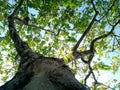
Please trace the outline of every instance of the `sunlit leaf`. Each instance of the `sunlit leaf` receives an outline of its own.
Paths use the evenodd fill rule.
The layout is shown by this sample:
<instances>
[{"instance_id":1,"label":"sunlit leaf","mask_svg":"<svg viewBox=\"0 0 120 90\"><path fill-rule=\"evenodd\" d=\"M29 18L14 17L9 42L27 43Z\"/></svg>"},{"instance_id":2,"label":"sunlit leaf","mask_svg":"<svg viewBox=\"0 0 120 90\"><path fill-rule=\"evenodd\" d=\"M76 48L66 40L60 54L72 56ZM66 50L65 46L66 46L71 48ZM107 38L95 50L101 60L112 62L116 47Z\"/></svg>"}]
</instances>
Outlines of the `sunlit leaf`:
<instances>
[{"instance_id":1,"label":"sunlit leaf","mask_svg":"<svg viewBox=\"0 0 120 90\"><path fill-rule=\"evenodd\" d=\"M112 58L113 60L117 60L120 59L116 56L113 56Z\"/></svg>"}]
</instances>

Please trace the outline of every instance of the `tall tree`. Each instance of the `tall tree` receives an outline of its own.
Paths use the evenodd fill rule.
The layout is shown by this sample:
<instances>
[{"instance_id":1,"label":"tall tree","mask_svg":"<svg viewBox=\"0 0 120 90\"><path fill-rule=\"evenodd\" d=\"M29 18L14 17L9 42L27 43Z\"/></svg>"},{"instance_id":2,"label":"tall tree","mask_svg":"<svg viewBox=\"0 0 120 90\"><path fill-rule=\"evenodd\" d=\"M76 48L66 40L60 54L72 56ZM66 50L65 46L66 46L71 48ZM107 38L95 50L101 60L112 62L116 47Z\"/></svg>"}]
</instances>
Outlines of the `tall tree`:
<instances>
[{"instance_id":1,"label":"tall tree","mask_svg":"<svg viewBox=\"0 0 120 90\"><path fill-rule=\"evenodd\" d=\"M4 85L0 87L0 90L68 90L66 89L73 90L87 90L91 89L96 90L110 88L114 90L114 88L120 88L120 84L117 84L113 87L108 86L97 80L95 72L101 70L108 70L106 71L113 70L114 75L119 69L120 64L119 59L120 41L119 36L120 32L118 28L120 23L120 0L105 0L101 1L97 0L60 0L62 1L56 0L40 0L42 1L36 0L10 0L6 1L2 0L4 1L0 1L1 5L0 12L1 10L0 19L1 35L0 40L1 48L0 58L3 59L0 63L1 67L0 72L6 74L6 76L2 78L4 82L12 75L12 71L16 72L15 76L11 80L7 81ZM89 87L87 85L89 81L88 80L92 76L94 80L93 86ZM12 67L15 67L10 69L9 67L5 69L4 65L5 61L10 62ZM82 79L80 82L75 78L75 73L79 72ZM115 61L105 61L106 58L111 58ZM109 52L114 52L108 56ZM67 66L72 66L73 70ZM117 81L115 78L114 80L116 83ZM110 43L109 41L113 39Z\"/></svg>"}]
</instances>

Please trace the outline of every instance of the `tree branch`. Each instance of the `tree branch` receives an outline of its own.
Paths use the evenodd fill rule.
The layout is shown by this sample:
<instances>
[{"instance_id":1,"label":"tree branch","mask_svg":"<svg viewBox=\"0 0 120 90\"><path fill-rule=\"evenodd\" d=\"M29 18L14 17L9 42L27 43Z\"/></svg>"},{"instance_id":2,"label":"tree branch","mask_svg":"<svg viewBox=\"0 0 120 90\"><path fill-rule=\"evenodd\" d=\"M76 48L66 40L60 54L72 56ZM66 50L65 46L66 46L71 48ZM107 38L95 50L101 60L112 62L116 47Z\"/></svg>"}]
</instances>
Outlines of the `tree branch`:
<instances>
[{"instance_id":1,"label":"tree branch","mask_svg":"<svg viewBox=\"0 0 120 90\"><path fill-rule=\"evenodd\" d=\"M93 52L96 52L91 50L87 50L85 51L77 51L74 53L74 57L75 59L82 58L85 56L89 55L93 55ZM83 58L82 60L84 61Z\"/></svg>"},{"instance_id":2,"label":"tree branch","mask_svg":"<svg viewBox=\"0 0 120 90\"><path fill-rule=\"evenodd\" d=\"M102 7L105 13L99 20L96 21L98 21L102 20L106 15L107 18L107 15L114 5L116 0L114 0L112 4L108 10L107 11L106 13L104 7Z\"/></svg>"},{"instance_id":3,"label":"tree branch","mask_svg":"<svg viewBox=\"0 0 120 90\"><path fill-rule=\"evenodd\" d=\"M84 38L90 30L96 20L96 16L98 15L98 11L97 11L93 2L92 3L93 7L95 11L95 14L92 20L85 31L80 38L76 44L73 49L73 55L77 50L77 49Z\"/></svg>"},{"instance_id":4,"label":"tree branch","mask_svg":"<svg viewBox=\"0 0 120 90\"><path fill-rule=\"evenodd\" d=\"M118 22L114 25L113 26L109 33L102 35L96 38L92 41L90 46L90 50L94 50L94 46L95 42L99 40L108 36L111 34L112 34L112 33L117 25L120 23L120 20L118 20Z\"/></svg>"},{"instance_id":5,"label":"tree branch","mask_svg":"<svg viewBox=\"0 0 120 90\"><path fill-rule=\"evenodd\" d=\"M115 35L113 38L113 42L112 51L114 51L115 41Z\"/></svg>"},{"instance_id":6,"label":"tree branch","mask_svg":"<svg viewBox=\"0 0 120 90\"><path fill-rule=\"evenodd\" d=\"M92 5L95 12L95 13L99 13L98 12L93 1L95 0L91 0Z\"/></svg>"},{"instance_id":7,"label":"tree branch","mask_svg":"<svg viewBox=\"0 0 120 90\"><path fill-rule=\"evenodd\" d=\"M108 13L110 9L109 9L103 17L103 18L106 17L107 21L110 26L113 26L110 22L107 16ZM102 7L104 11L105 13L105 11L104 7ZM101 19L102 19L102 18L101 17Z\"/></svg>"},{"instance_id":8,"label":"tree branch","mask_svg":"<svg viewBox=\"0 0 120 90\"><path fill-rule=\"evenodd\" d=\"M90 76L92 72L91 69L88 74L86 76L84 80L85 82L85 86L87 81L87 80Z\"/></svg>"},{"instance_id":9,"label":"tree branch","mask_svg":"<svg viewBox=\"0 0 120 90\"><path fill-rule=\"evenodd\" d=\"M21 6L22 5L24 0L19 0L19 3L17 7L16 6L13 12L10 16L14 16L19 10Z\"/></svg>"},{"instance_id":10,"label":"tree branch","mask_svg":"<svg viewBox=\"0 0 120 90\"><path fill-rule=\"evenodd\" d=\"M73 49L73 55L75 59L81 58L81 59L84 63L88 63L89 62L85 61L83 57L87 55L93 55L95 51L96 50L92 50L80 51L82 52L77 51L77 49L84 38L90 30L96 20L96 18L99 12L97 11L95 6L93 0L91 0L91 3L95 12L95 14L92 20L85 31L80 38L76 44Z\"/></svg>"},{"instance_id":11,"label":"tree branch","mask_svg":"<svg viewBox=\"0 0 120 90\"><path fill-rule=\"evenodd\" d=\"M91 62L94 56L95 55L90 55L89 58L88 63L87 63L89 67L89 72L87 76L85 78L85 85L87 81L87 80L90 76L92 73L93 78L95 82L95 83L99 83L98 82L95 76L95 75L91 66Z\"/></svg>"},{"instance_id":12,"label":"tree branch","mask_svg":"<svg viewBox=\"0 0 120 90\"><path fill-rule=\"evenodd\" d=\"M100 36L94 39L93 40L90 45L90 51L93 51L95 50L94 47L95 42L110 35L111 34L112 34L115 28L120 22L120 20L118 20L118 22L114 25L113 26L110 32L106 34ZM90 75L92 74L93 77L96 83L99 83L95 77L93 70L94 69L92 69L90 64L94 56L94 51L93 53L93 54L89 56L88 64L89 68L89 70L90 70L88 74L85 78L85 85L86 83L86 82Z\"/></svg>"},{"instance_id":13,"label":"tree branch","mask_svg":"<svg viewBox=\"0 0 120 90\"><path fill-rule=\"evenodd\" d=\"M100 82L96 82L98 83L94 82L94 87L97 83L97 85L101 85L105 87L110 89L111 90L115 90L115 88L111 87Z\"/></svg>"},{"instance_id":14,"label":"tree branch","mask_svg":"<svg viewBox=\"0 0 120 90\"><path fill-rule=\"evenodd\" d=\"M85 62L83 63L88 64L88 60L87 62L82 56L81 58L82 62Z\"/></svg>"},{"instance_id":15,"label":"tree branch","mask_svg":"<svg viewBox=\"0 0 120 90\"><path fill-rule=\"evenodd\" d=\"M11 15L9 15L9 17L8 17L8 27L9 27L9 32L10 32L10 35L13 41L14 41L14 44L17 51L21 57L21 55L24 55L26 53L26 51L31 51L31 48L27 45L28 44L22 41L22 39L20 37L17 33L16 29L14 24L14 16L19 10L22 4L22 5L24 0L19 0L18 6L16 6L13 12ZM25 53L24 52L25 52ZM24 54L23 53L24 53Z\"/></svg>"},{"instance_id":16,"label":"tree branch","mask_svg":"<svg viewBox=\"0 0 120 90\"><path fill-rule=\"evenodd\" d=\"M116 36L115 37L115 38L119 46L120 46L120 44Z\"/></svg>"},{"instance_id":17,"label":"tree branch","mask_svg":"<svg viewBox=\"0 0 120 90\"><path fill-rule=\"evenodd\" d=\"M55 34L54 32L48 29L44 29L43 27L34 25L33 24L29 24L29 22L27 25L25 21L17 17L14 17L15 20L27 26L29 26L35 28L40 29L46 32L49 32Z\"/></svg>"}]
</instances>

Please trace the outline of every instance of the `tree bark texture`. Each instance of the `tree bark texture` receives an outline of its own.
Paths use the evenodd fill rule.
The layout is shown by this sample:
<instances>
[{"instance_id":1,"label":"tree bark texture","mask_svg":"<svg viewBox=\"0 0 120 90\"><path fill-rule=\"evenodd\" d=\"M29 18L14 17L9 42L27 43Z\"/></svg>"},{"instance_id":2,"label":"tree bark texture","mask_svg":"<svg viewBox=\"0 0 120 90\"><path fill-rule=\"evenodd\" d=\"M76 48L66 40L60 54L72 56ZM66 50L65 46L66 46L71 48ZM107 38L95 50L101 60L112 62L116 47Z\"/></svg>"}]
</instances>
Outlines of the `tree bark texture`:
<instances>
[{"instance_id":1,"label":"tree bark texture","mask_svg":"<svg viewBox=\"0 0 120 90\"><path fill-rule=\"evenodd\" d=\"M1 88L0 86L0 90L88 90L85 86L81 84L76 80L69 67L66 66L62 61L62 59L52 58L40 56L37 56L40 58L37 58L31 61L32 62L27 62L21 67L13 78L13 79L9 81L4 85ZM37 55L39 55L38 53ZM30 61L29 59L28 61ZM34 59L34 56L33 57Z\"/></svg>"}]
</instances>

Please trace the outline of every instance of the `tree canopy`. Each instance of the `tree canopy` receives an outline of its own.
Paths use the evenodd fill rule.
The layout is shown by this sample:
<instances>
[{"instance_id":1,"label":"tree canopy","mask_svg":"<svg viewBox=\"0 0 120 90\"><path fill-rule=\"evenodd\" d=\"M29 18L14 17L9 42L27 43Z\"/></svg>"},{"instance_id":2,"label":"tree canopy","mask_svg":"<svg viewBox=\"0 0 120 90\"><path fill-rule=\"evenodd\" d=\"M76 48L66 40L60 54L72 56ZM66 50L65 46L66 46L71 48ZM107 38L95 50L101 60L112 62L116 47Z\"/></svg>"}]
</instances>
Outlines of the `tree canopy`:
<instances>
[{"instance_id":1,"label":"tree canopy","mask_svg":"<svg viewBox=\"0 0 120 90\"><path fill-rule=\"evenodd\" d=\"M116 78L112 78L105 81L104 80L100 81L99 77L101 78L103 72L113 74L112 76L116 76L120 74L120 68L119 70L120 62L120 29L119 31L120 25L120 0L25 0L19 12L14 16L17 30L22 39L27 42L30 47L31 47L33 51L38 52L45 56L50 57L63 58L65 63L70 66L73 70L73 72L78 78L81 83L86 84L93 90L120 89L120 79ZM0 51L1 49L0 56L0 83L6 82L8 80L14 75L18 68L19 58L15 49L12 41L9 34L8 23L8 17L21 0L1 0L0 3L1 4L0 11ZM26 23L26 17L29 17L30 19L28 23Z\"/></svg>"}]
</instances>

